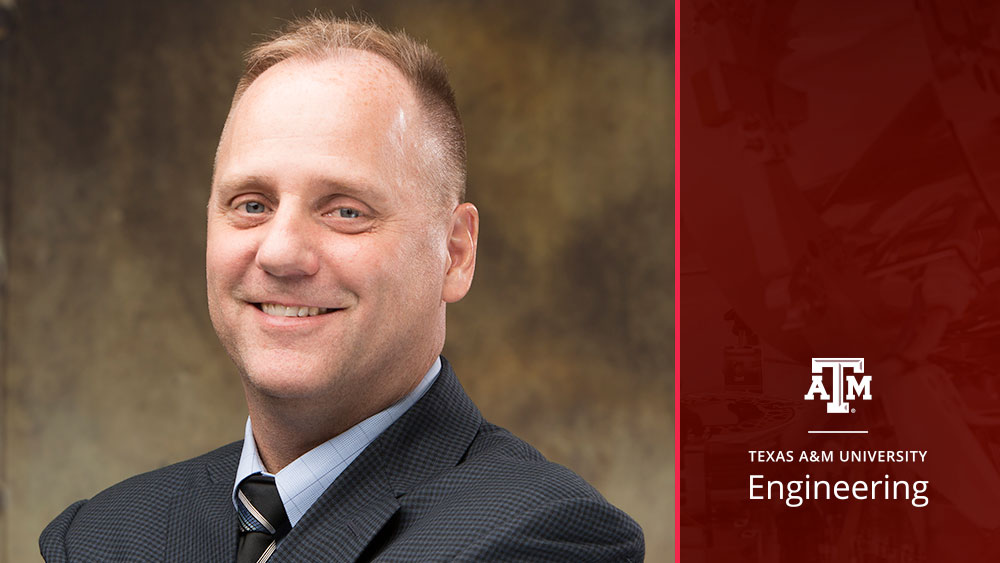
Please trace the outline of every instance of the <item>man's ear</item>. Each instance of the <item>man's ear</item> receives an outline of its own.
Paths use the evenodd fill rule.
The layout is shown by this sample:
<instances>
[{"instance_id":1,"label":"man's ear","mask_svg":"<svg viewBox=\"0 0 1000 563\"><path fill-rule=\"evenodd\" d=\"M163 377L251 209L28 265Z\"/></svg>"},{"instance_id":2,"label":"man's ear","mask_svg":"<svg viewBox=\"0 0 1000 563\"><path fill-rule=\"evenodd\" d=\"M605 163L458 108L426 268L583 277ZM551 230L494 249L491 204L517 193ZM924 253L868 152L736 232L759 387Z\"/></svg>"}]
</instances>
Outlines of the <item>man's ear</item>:
<instances>
[{"instance_id":1,"label":"man's ear","mask_svg":"<svg viewBox=\"0 0 1000 563\"><path fill-rule=\"evenodd\" d=\"M447 303L453 303L462 299L469 290L474 275L479 226L479 216L477 208L472 203L462 203L455 209L451 215L447 248L449 263L445 276L442 292L442 300Z\"/></svg>"}]
</instances>

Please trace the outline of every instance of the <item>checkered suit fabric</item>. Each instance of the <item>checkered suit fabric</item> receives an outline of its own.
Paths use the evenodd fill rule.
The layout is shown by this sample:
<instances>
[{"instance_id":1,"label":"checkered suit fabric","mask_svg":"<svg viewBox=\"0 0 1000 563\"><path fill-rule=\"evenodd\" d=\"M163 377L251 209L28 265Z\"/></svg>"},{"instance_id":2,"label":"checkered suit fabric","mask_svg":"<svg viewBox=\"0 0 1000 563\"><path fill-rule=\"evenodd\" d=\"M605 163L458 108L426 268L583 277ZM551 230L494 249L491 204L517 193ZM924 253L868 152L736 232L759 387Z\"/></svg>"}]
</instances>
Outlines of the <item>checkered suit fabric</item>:
<instances>
[{"instance_id":1,"label":"checkered suit fabric","mask_svg":"<svg viewBox=\"0 0 1000 563\"><path fill-rule=\"evenodd\" d=\"M445 360L440 377L426 395L369 446L325 492L281 542L269 562L347 561L642 561L644 545L641 528L570 470L545 460L536 450L502 429L484 421ZM198 458L125 481L85 502L74 504L48 526L39 541L46 561L234 561L236 550L236 517L230 498L239 451L239 442ZM165 502L174 508L177 514L158 542L149 542L150 521ZM193 519L197 525L182 525L184 519Z\"/></svg>"}]
</instances>

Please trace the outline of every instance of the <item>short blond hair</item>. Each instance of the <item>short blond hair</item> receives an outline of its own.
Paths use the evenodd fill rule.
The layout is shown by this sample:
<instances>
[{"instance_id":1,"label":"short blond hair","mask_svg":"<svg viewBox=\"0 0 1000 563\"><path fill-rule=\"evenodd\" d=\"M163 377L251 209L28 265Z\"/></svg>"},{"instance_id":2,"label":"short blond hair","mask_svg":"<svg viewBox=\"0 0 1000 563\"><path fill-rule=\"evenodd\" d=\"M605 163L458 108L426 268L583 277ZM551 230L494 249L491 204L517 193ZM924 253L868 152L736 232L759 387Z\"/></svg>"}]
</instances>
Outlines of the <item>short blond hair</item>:
<instances>
[{"instance_id":1,"label":"short blond hair","mask_svg":"<svg viewBox=\"0 0 1000 563\"><path fill-rule=\"evenodd\" d=\"M437 166L420 166L423 178L442 200L454 205L465 200L466 180L466 147L464 131L454 94L442 58L425 44L417 41L401 31L388 32L369 20L347 19L314 15L292 21L270 38L255 45L247 52L245 69L238 83L231 107L235 106L252 83L269 68L285 60L293 58L321 59L341 49L354 49L378 55L398 69L409 83L422 110L425 130L430 133L429 146L432 160L438 160Z\"/></svg>"}]
</instances>

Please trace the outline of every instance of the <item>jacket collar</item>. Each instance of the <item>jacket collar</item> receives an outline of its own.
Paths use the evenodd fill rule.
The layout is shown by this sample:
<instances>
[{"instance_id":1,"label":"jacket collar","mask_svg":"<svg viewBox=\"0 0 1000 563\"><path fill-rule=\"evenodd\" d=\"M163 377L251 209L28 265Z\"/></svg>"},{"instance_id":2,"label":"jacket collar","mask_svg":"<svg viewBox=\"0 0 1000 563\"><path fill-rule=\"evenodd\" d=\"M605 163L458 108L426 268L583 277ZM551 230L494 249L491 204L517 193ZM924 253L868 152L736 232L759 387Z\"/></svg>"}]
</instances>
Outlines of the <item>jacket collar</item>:
<instances>
[{"instance_id":1,"label":"jacket collar","mask_svg":"<svg viewBox=\"0 0 1000 563\"><path fill-rule=\"evenodd\" d=\"M270 561L277 563L284 560L301 560L303 555L320 554L332 560L355 560L363 553L378 533L400 508L399 499L425 480L458 464L470 446L482 422L481 414L463 390L447 360L442 357L442 370L434 384L421 399L386 430L348 467L307 512L282 542Z\"/></svg>"},{"instance_id":2,"label":"jacket collar","mask_svg":"<svg viewBox=\"0 0 1000 563\"><path fill-rule=\"evenodd\" d=\"M169 559L166 554L188 553L195 559L207 561L225 561L234 559L238 541L237 519L233 509L230 494L241 449L242 442L235 442L203 456L204 461L203 471L199 470L178 482L178 492L174 495L166 512L167 517L164 550L164 559Z\"/></svg>"}]
</instances>

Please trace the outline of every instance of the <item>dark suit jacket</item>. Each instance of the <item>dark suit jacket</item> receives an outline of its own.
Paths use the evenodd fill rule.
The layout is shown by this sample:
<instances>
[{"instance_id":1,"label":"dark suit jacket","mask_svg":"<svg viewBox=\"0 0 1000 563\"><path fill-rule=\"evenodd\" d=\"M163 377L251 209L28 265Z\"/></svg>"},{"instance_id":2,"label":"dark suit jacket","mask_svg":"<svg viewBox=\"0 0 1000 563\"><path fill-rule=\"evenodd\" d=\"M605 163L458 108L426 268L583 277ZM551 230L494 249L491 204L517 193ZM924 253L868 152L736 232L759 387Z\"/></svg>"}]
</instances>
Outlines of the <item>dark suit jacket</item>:
<instances>
[{"instance_id":1,"label":"dark suit jacket","mask_svg":"<svg viewBox=\"0 0 1000 563\"><path fill-rule=\"evenodd\" d=\"M503 429L486 422L459 384L446 360L440 376L424 397L383 433L338 477L280 544L270 561L576 561L638 561L643 558L644 546L641 528L570 470L545 460L537 451ZM231 496L242 443L237 442L196 458L134 477L67 508L42 533L39 546L47 562L80 561L234 561L237 547L237 519Z\"/></svg>"}]
</instances>

